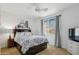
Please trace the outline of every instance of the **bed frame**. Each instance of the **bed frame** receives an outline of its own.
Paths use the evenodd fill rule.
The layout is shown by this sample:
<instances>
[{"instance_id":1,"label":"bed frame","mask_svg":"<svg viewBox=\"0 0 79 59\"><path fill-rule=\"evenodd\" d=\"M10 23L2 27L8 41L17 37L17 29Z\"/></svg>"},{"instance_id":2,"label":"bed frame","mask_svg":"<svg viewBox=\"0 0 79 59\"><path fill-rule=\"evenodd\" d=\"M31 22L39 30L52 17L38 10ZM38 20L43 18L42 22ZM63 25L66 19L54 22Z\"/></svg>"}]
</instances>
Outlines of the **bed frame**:
<instances>
[{"instance_id":1,"label":"bed frame","mask_svg":"<svg viewBox=\"0 0 79 59\"><path fill-rule=\"evenodd\" d=\"M25 54L23 54L21 50L22 46L21 46L17 43L15 41L15 45L16 47L22 55L32 55L37 54L37 53L42 51L47 48L47 42L41 44L36 46L30 47L28 51L27 50Z\"/></svg>"},{"instance_id":2,"label":"bed frame","mask_svg":"<svg viewBox=\"0 0 79 59\"><path fill-rule=\"evenodd\" d=\"M16 42L14 42L15 46L16 48L17 46L17 48L22 55L32 55L36 54L41 51L47 48L47 42L42 43L42 44L31 47L30 47L28 51L27 50L25 54L23 54L21 50L22 48L23 47ZM25 30L21 29L23 30L17 29L15 29L14 32L14 38L16 34L16 32L22 32L27 31L31 32L31 30L27 30L23 29Z\"/></svg>"}]
</instances>

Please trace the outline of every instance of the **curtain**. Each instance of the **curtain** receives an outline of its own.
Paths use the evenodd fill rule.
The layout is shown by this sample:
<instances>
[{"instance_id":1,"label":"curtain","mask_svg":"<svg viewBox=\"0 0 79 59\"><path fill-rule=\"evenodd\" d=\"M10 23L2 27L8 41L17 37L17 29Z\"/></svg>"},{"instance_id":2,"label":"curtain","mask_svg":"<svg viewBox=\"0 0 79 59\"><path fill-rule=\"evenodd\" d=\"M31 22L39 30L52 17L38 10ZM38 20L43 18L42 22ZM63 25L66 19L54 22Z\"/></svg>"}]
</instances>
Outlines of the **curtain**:
<instances>
[{"instance_id":1,"label":"curtain","mask_svg":"<svg viewBox=\"0 0 79 59\"><path fill-rule=\"evenodd\" d=\"M60 30L60 21L59 23L60 19L61 16L59 15L60 16L56 16L56 26L55 39L55 46L59 48L61 48L61 43Z\"/></svg>"},{"instance_id":2,"label":"curtain","mask_svg":"<svg viewBox=\"0 0 79 59\"><path fill-rule=\"evenodd\" d=\"M41 20L41 35L43 35L43 20Z\"/></svg>"},{"instance_id":3,"label":"curtain","mask_svg":"<svg viewBox=\"0 0 79 59\"><path fill-rule=\"evenodd\" d=\"M41 21L41 33L45 35L46 36L45 34L49 32L48 31L49 27L48 29L49 24L53 26L51 26L53 29L53 33L50 31L52 34L53 35L54 35L54 38L51 37L52 39L49 38L48 41L55 46L59 48L61 48L61 37L60 33L61 35L60 30L60 17L62 16L58 15L60 16L56 16L52 17L52 16L44 19L42 20ZM46 25L48 26L44 26L45 25ZM46 29L44 28L46 27ZM51 20L53 21L50 21ZM54 25L55 25L55 26L54 27ZM47 32L46 33L46 31L47 31ZM55 32L56 33L54 33L54 32ZM50 36L50 35L49 34L49 36Z\"/></svg>"}]
</instances>

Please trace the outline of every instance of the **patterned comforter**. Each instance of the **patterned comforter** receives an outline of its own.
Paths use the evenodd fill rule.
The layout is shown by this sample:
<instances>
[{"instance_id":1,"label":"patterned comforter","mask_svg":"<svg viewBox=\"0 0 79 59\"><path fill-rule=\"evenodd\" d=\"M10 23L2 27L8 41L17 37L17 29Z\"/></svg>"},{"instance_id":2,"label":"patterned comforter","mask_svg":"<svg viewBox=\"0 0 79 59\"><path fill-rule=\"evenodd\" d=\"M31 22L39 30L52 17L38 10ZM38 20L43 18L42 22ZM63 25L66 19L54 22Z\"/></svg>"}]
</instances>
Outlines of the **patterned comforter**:
<instances>
[{"instance_id":1,"label":"patterned comforter","mask_svg":"<svg viewBox=\"0 0 79 59\"><path fill-rule=\"evenodd\" d=\"M15 39L16 42L22 46L22 50L21 48L22 53L26 53L26 52L29 48L34 46L37 45L41 44L45 42L48 42L46 37L41 35L28 35L24 32L25 33L17 33Z\"/></svg>"}]
</instances>

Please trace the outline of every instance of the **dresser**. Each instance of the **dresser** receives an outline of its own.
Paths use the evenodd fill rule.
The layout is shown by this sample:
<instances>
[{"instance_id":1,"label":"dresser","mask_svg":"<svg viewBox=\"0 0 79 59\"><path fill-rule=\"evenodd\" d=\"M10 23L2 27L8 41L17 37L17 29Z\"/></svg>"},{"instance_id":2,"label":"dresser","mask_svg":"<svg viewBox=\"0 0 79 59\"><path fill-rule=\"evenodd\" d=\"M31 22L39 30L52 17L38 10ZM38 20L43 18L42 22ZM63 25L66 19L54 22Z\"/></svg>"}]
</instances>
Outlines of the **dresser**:
<instances>
[{"instance_id":1,"label":"dresser","mask_svg":"<svg viewBox=\"0 0 79 59\"><path fill-rule=\"evenodd\" d=\"M79 42L74 41L72 40L68 40L68 43L67 48L68 52L69 52L73 55L79 55Z\"/></svg>"}]
</instances>

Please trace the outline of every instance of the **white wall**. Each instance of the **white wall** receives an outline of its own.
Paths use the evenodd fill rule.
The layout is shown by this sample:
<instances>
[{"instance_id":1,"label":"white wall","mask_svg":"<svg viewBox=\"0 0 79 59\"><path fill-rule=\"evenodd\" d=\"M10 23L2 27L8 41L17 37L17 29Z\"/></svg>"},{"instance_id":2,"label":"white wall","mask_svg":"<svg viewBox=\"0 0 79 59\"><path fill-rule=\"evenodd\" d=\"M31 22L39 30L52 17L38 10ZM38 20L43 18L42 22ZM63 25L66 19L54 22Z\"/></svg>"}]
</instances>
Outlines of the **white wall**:
<instances>
[{"instance_id":1,"label":"white wall","mask_svg":"<svg viewBox=\"0 0 79 59\"><path fill-rule=\"evenodd\" d=\"M40 20L42 19L38 18L39 19L35 18L37 19L31 19L27 21L29 21L29 25L32 30L32 33L36 35L37 34L41 34L41 21Z\"/></svg>"},{"instance_id":2,"label":"white wall","mask_svg":"<svg viewBox=\"0 0 79 59\"><path fill-rule=\"evenodd\" d=\"M15 28L14 27L17 23L18 22L17 18L18 17L14 15L4 11L1 11L1 25L0 28L1 26L0 30L1 29L3 28L1 27L9 29L11 28ZM10 34L6 33L0 33L0 47L2 48L3 47L7 47L7 45L8 35Z\"/></svg>"},{"instance_id":3,"label":"white wall","mask_svg":"<svg viewBox=\"0 0 79 59\"><path fill-rule=\"evenodd\" d=\"M52 15L53 16L57 15L61 15L60 23L61 25L61 29L60 27L61 31L61 35L62 45L63 48L67 48L67 44L69 43L67 43L69 38L68 37L68 29L71 28L75 27L79 27L79 4L75 4L77 5L72 6L61 11L57 13Z\"/></svg>"},{"instance_id":4,"label":"white wall","mask_svg":"<svg viewBox=\"0 0 79 59\"><path fill-rule=\"evenodd\" d=\"M41 32L40 28L41 30L40 26L41 28L40 18L32 18L34 19L31 18L27 19L26 16L18 16L4 11L1 11L1 20L0 18L1 22L1 26L5 27L6 28L10 28L8 29L13 28L17 25L17 24L21 22L21 21L28 20L30 28L31 28L33 34L41 34ZM7 47L8 33L4 34L0 34L0 46L1 48L6 47Z\"/></svg>"},{"instance_id":5,"label":"white wall","mask_svg":"<svg viewBox=\"0 0 79 59\"><path fill-rule=\"evenodd\" d=\"M71 28L75 27L79 27L79 5L76 5L68 9L63 11L62 14L61 18L62 20L62 39L63 43L62 41L62 46L65 48L67 48L67 40L69 39L68 36L68 29ZM65 43L65 44L64 45L64 43Z\"/></svg>"}]
</instances>

